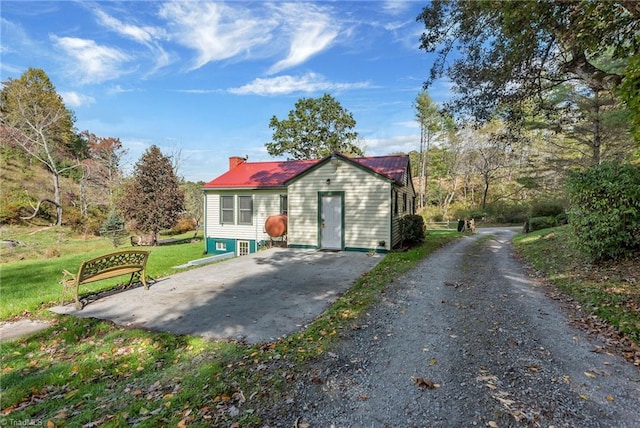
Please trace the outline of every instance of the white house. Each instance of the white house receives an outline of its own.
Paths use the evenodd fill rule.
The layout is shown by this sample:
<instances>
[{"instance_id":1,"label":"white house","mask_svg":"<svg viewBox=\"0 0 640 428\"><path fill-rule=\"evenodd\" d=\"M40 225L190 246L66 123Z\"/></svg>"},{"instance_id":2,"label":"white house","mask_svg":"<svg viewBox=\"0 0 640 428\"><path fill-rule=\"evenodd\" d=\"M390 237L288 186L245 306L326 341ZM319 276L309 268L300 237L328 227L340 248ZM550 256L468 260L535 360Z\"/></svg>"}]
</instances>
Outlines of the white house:
<instances>
[{"instance_id":1,"label":"white house","mask_svg":"<svg viewBox=\"0 0 640 428\"><path fill-rule=\"evenodd\" d=\"M262 162L247 162L241 157L230 157L228 171L203 186L205 209L204 229L207 254L233 253L242 255L257 251L258 247L270 239L264 228L266 218L271 215L288 214L287 247L331 250L387 252L400 241L398 221L403 215L414 213L415 194L410 171L409 157L404 155L352 158L336 153L323 159Z\"/></svg>"}]
</instances>

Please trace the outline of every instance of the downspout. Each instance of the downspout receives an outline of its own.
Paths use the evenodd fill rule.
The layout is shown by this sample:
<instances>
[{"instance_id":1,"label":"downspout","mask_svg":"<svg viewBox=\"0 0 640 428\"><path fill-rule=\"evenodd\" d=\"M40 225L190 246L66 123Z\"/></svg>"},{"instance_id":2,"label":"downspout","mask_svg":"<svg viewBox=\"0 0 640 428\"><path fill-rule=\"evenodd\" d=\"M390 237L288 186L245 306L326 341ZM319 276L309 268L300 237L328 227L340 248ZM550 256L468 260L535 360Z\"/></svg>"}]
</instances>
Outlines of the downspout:
<instances>
[{"instance_id":1,"label":"downspout","mask_svg":"<svg viewBox=\"0 0 640 428\"><path fill-rule=\"evenodd\" d=\"M203 238L205 246L205 254L209 254L207 234L207 220L208 216L207 203L207 196L206 192L202 189L203 199L204 218L203 221Z\"/></svg>"},{"instance_id":2,"label":"downspout","mask_svg":"<svg viewBox=\"0 0 640 428\"><path fill-rule=\"evenodd\" d=\"M389 200L390 202L389 207L390 235L388 239L389 245L389 251L393 249L394 223L393 213L394 207L393 188L393 184L390 184L389 197L388 201Z\"/></svg>"}]
</instances>

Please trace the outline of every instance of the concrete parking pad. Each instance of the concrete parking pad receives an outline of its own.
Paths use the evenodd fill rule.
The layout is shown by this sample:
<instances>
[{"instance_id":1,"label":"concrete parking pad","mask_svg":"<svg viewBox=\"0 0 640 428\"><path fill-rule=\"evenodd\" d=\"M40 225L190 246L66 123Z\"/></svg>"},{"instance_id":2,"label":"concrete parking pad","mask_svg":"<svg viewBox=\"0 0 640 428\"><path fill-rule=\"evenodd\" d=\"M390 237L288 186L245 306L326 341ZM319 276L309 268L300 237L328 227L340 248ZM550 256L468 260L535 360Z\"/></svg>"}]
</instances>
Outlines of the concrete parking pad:
<instances>
[{"instance_id":1,"label":"concrete parking pad","mask_svg":"<svg viewBox=\"0 0 640 428\"><path fill-rule=\"evenodd\" d=\"M73 304L51 308L55 313L111 320L118 325L199 336L212 339L226 339L241 340L251 343L272 341L299 331L320 315L361 276L372 269L384 256L359 252L327 252L312 250L273 248L266 250L162 278L145 290L141 287L128 290L99 299L85 306L83 310L77 312Z\"/></svg>"}]
</instances>

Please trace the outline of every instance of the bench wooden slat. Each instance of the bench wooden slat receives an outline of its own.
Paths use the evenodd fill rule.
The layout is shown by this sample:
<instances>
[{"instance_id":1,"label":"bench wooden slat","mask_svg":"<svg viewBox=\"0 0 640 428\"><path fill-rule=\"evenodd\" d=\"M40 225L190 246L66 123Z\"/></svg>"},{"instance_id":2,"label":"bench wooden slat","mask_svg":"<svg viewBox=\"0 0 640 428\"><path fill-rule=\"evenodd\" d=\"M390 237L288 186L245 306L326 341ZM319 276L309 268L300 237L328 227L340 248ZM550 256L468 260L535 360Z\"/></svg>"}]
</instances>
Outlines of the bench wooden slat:
<instances>
[{"instance_id":1,"label":"bench wooden slat","mask_svg":"<svg viewBox=\"0 0 640 428\"><path fill-rule=\"evenodd\" d=\"M79 300L79 285L85 284L124 275L130 274L129 285L130 285L136 273L140 275L140 280L143 284L145 291L149 288L146 282L146 265L149 255L149 251L137 250L125 250L104 255L82 262L77 274L74 275L67 271L63 271L64 276L62 280L63 288L61 303L63 305L66 290L71 287L75 288L74 293L77 310L82 310L82 305Z\"/></svg>"}]
</instances>

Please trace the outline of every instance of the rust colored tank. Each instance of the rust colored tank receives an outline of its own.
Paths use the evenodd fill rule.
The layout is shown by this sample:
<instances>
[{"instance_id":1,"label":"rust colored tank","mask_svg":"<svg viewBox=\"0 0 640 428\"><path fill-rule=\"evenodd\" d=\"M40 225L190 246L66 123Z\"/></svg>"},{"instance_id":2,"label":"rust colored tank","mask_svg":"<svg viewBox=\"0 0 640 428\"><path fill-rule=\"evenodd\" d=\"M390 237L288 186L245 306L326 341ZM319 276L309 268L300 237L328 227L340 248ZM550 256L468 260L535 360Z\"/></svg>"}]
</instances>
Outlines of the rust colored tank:
<instances>
[{"instance_id":1,"label":"rust colored tank","mask_svg":"<svg viewBox=\"0 0 640 428\"><path fill-rule=\"evenodd\" d=\"M287 231L287 214L281 214L279 215L272 215L268 217L265 222L265 230L268 235L273 238L282 236L286 235Z\"/></svg>"}]
</instances>

